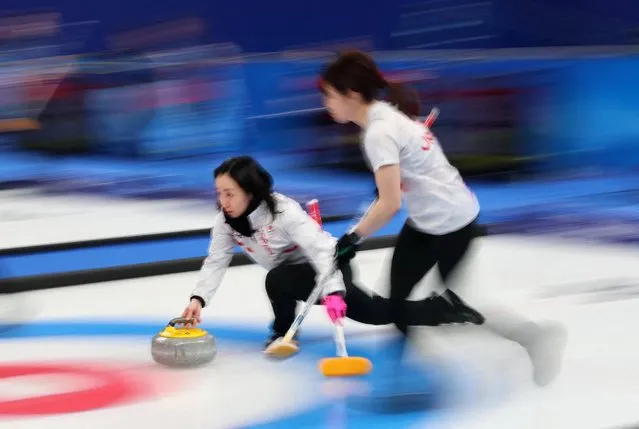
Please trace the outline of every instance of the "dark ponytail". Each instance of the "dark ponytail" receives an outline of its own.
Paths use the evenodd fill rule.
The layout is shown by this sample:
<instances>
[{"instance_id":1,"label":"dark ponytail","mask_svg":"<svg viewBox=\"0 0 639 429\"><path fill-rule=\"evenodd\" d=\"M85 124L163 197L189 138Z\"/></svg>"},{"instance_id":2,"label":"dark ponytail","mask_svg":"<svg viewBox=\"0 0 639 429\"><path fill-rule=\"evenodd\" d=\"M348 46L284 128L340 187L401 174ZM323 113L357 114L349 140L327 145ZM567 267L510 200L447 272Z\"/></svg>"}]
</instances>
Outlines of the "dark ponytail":
<instances>
[{"instance_id":1,"label":"dark ponytail","mask_svg":"<svg viewBox=\"0 0 639 429\"><path fill-rule=\"evenodd\" d=\"M388 101L410 118L415 119L420 115L420 104L417 92L399 83L391 83L387 81Z\"/></svg>"},{"instance_id":2,"label":"dark ponytail","mask_svg":"<svg viewBox=\"0 0 639 429\"><path fill-rule=\"evenodd\" d=\"M413 119L419 116L420 112L419 99L416 92L408 89L403 85L387 81L383 76L372 58L364 53L357 51L343 53L326 67L321 76L320 90L325 92L325 86L330 85L338 92L345 95L350 91L359 93L365 102L369 103L381 96L383 92L387 93L388 101L405 114Z\"/></svg>"}]
</instances>

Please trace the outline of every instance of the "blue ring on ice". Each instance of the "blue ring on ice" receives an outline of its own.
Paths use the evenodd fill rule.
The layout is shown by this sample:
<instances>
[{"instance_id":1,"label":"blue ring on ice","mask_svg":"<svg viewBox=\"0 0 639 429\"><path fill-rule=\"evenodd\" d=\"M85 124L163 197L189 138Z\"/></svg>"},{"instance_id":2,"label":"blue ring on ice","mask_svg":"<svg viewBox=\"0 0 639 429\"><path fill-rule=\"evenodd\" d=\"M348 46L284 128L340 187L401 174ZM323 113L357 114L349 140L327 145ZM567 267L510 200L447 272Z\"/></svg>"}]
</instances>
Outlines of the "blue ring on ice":
<instances>
[{"instance_id":1,"label":"blue ring on ice","mask_svg":"<svg viewBox=\"0 0 639 429\"><path fill-rule=\"evenodd\" d=\"M397 365L397 346L393 345L394 339L378 341L374 348L369 341L353 338L349 342L349 352L353 355L365 356L374 362L374 371L367 376L344 380L346 386L365 387L370 394L366 397L357 392L342 399L328 399L316 407L304 410L295 414L251 425L250 428L325 428L342 427L367 429L413 427L418 423L422 425L429 420L438 418L433 404L443 395L441 386L445 385L445 372L423 362L418 366ZM104 321L64 320L31 323L0 329L0 339L20 339L62 337L134 336L153 337L166 323L113 320ZM254 344L258 353L266 336L266 329L252 327L203 325L203 328L214 334L221 346L226 342ZM293 358L308 361L316 374L317 360L334 354L334 346L331 338L315 338L307 342L298 355ZM416 406L400 411L387 409L386 405L395 401L400 408L407 403L405 398L418 401ZM387 398L380 402L379 397ZM409 395L402 395L402 390ZM303 335L308 338L313 335Z\"/></svg>"}]
</instances>

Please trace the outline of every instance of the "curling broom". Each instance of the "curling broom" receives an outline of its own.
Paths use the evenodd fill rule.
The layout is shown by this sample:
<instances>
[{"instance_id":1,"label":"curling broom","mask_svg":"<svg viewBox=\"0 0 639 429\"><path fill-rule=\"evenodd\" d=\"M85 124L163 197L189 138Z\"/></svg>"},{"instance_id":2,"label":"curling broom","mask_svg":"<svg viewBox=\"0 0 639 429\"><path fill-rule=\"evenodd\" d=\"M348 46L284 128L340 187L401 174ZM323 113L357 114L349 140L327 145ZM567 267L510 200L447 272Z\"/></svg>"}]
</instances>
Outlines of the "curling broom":
<instances>
[{"instance_id":1,"label":"curling broom","mask_svg":"<svg viewBox=\"0 0 639 429\"><path fill-rule=\"evenodd\" d=\"M346 349L344 332L341 323L334 324L335 336L335 341L337 349L337 357L327 358L321 360L319 364L319 368L323 375L328 377L333 376L351 376L364 375L368 373L372 370L372 364L368 359L361 357L349 357ZM321 227L322 223L317 200L312 200L307 203L307 210L311 216Z\"/></svg>"},{"instance_id":2,"label":"curling broom","mask_svg":"<svg viewBox=\"0 0 639 429\"><path fill-rule=\"evenodd\" d=\"M321 373L327 377L340 377L365 375L371 372L373 366L371 361L366 358L349 356L346 349L343 327L340 323L334 324L335 332L335 341L337 349L337 356L320 360L318 367Z\"/></svg>"},{"instance_id":3,"label":"curling broom","mask_svg":"<svg viewBox=\"0 0 639 429\"><path fill-rule=\"evenodd\" d=\"M299 327L312 307L317 301L321 295L325 283L336 271L335 265L326 276L319 281L307 299L302 310L298 314L284 337L276 339L263 352L270 357L282 359L287 358L298 352L299 348L293 339ZM322 225L318 201L314 199L306 204L309 215L321 226Z\"/></svg>"}]
</instances>

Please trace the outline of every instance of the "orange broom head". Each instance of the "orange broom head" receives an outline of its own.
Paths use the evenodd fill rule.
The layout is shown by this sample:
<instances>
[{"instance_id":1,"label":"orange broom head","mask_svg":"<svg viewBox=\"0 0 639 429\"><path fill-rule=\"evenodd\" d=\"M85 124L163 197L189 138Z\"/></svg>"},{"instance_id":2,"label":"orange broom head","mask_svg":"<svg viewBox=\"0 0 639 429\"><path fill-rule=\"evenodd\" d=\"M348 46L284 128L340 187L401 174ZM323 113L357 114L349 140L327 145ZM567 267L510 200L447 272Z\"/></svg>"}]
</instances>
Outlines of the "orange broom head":
<instances>
[{"instance_id":1,"label":"orange broom head","mask_svg":"<svg viewBox=\"0 0 639 429\"><path fill-rule=\"evenodd\" d=\"M296 342L292 341L287 342L280 338L271 343L264 351L267 356L278 359L284 359L289 357L297 353L299 349L299 347Z\"/></svg>"},{"instance_id":2,"label":"orange broom head","mask_svg":"<svg viewBox=\"0 0 639 429\"><path fill-rule=\"evenodd\" d=\"M333 357L322 359L319 364L319 368L322 374L327 377L361 376L370 373L372 370L372 364L370 360L362 357Z\"/></svg>"}]
</instances>

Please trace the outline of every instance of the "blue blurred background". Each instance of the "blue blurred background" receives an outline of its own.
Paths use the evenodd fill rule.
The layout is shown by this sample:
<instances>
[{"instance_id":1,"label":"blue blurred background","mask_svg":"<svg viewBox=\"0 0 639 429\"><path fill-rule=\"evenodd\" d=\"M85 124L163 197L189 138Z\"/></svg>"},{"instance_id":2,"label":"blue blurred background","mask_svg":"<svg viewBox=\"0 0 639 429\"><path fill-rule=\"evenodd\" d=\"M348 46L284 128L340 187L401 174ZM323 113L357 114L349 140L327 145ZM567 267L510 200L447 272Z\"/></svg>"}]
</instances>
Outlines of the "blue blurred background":
<instances>
[{"instance_id":1,"label":"blue blurred background","mask_svg":"<svg viewBox=\"0 0 639 429\"><path fill-rule=\"evenodd\" d=\"M136 233L136 226L93 237L77 233L79 229L106 230L109 222L128 223L105 212L82 222L46 215L45 223L32 220L50 207L55 196L74 199L77 209L135 201L174 201L178 205L210 208L212 221L215 198L211 178L213 167L230 155L252 153L275 175L277 189L302 201L319 198L324 216L350 217L373 195L373 182L361 159L357 128L335 125L322 108L316 86L319 69L341 48L358 48L373 54L388 77L418 89L424 115L436 105L442 113L433 128L454 165L458 166L482 202L482 221L488 233L579 233L605 240L634 242L639 218L637 195L639 152L639 47L639 7L630 1L513 0L341 1L303 2L284 0L276 4L244 0L234 2L121 0L88 4L77 0L29 1L3 0L0 12L0 207L0 256L5 278L13 279L201 258L206 253L207 231L184 216L178 246L166 241L176 228ZM108 261L105 246L119 246ZM401 219L384 232L392 235L401 224ZM153 210L143 215L153 223ZM334 224L337 235L345 225ZM29 213L23 210L28 197Z\"/></svg>"}]
</instances>

